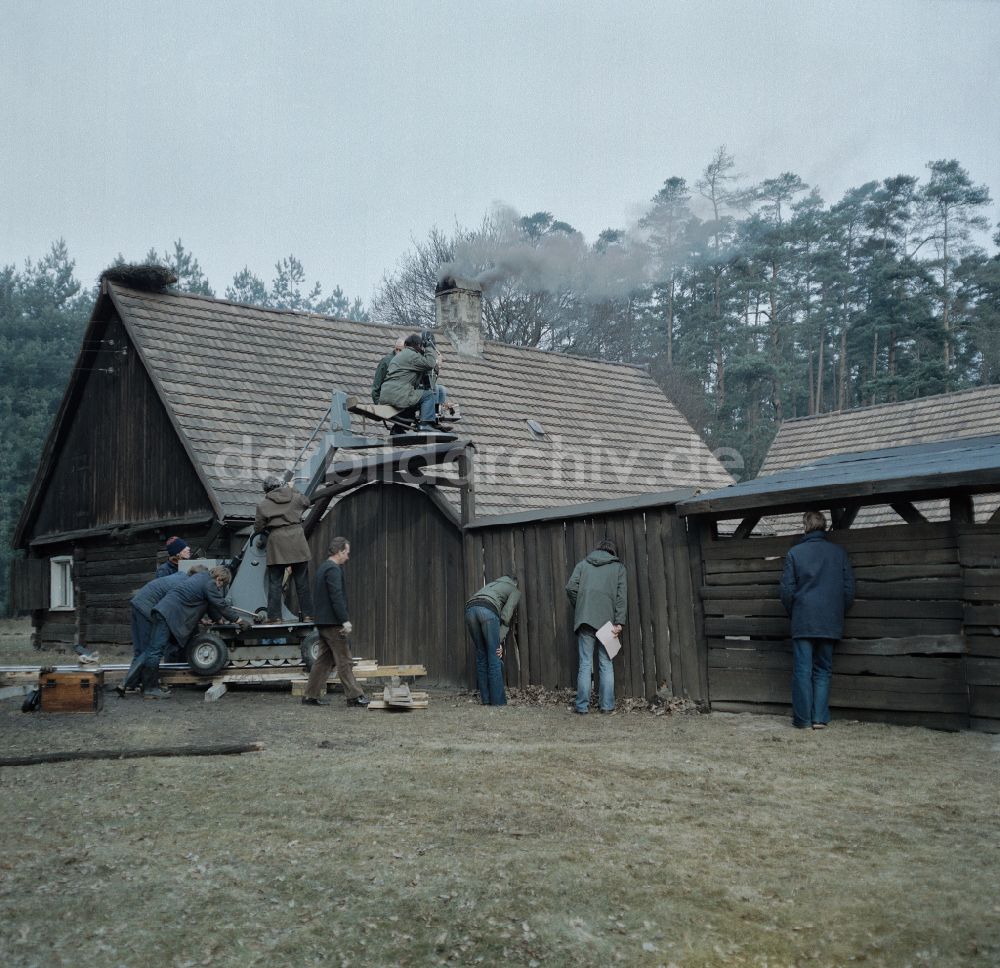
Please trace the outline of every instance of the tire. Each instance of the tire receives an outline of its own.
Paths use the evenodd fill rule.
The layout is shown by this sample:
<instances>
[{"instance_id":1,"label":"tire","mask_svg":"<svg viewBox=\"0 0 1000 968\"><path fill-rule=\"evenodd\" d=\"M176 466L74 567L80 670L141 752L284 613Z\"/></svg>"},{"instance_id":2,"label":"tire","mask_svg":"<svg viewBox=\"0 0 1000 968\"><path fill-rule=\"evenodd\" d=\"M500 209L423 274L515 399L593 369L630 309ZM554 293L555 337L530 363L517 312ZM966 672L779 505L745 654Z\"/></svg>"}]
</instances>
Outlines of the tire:
<instances>
[{"instance_id":1,"label":"tire","mask_svg":"<svg viewBox=\"0 0 1000 968\"><path fill-rule=\"evenodd\" d=\"M220 635L214 632L203 632L196 635L189 643L187 651L187 661L193 672L203 676L213 676L220 672L229 662L229 653L225 642Z\"/></svg>"},{"instance_id":2,"label":"tire","mask_svg":"<svg viewBox=\"0 0 1000 968\"><path fill-rule=\"evenodd\" d=\"M310 671L317 658L319 653L320 639L318 631L313 630L304 637L300 644L300 648L303 664L308 672Z\"/></svg>"}]
</instances>

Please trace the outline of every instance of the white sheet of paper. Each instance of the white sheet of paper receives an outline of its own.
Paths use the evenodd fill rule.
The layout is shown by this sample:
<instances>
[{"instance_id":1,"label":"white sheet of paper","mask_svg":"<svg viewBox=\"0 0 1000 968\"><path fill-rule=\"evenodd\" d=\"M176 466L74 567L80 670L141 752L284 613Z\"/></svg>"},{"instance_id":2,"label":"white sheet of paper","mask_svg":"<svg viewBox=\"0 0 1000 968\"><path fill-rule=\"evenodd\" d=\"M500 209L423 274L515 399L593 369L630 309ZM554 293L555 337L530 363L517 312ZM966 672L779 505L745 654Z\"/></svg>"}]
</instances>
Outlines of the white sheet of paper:
<instances>
[{"instance_id":1,"label":"white sheet of paper","mask_svg":"<svg viewBox=\"0 0 1000 968\"><path fill-rule=\"evenodd\" d=\"M614 633L612 623L609 621L595 632L599 641L604 645L609 657L613 659L620 650L620 640Z\"/></svg>"}]
</instances>

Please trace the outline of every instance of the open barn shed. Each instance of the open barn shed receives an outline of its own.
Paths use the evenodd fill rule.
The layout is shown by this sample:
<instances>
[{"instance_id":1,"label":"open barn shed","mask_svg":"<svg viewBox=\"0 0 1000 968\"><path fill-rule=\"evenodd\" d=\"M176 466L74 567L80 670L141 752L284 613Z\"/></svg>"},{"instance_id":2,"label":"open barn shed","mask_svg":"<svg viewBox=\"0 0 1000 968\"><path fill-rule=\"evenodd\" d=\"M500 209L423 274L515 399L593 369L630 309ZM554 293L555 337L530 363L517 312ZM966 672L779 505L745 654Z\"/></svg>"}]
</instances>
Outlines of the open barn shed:
<instances>
[{"instance_id":1,"label":"open barn shed","mask_svg":"<svg viewBox=\"0 0 1000 968\"><path fill-rule=\"evenodd\" d=\"M402 331L390 327L252 306L164 289L141 288L106 278L13 539L25 556L12 564L12 599L16 608L30 613L39 646L128 644L130 595L154 574L167 537L176 533L204 556L228 558L237 553L250 531L263 477L290 468L329 408L333 389L366 398L376 365ZM481 291L456 285L439 290L437 343L446 358L440 378L462 410L461 437L466 483L458 488L452 471L406 477L391 454L336 496L310 534L315 565L333 536L345 533L352 541L349 581L357 654L388 663L423 663L433 677L468 683L468 650L462 617L464 601L511 559L484 559L477 538L515 527L505 516L544 511L554 523L562 511L595 502L641 503L652 494L722 487L733 478L643 368L487 341L482 335ZM582 539L573 538L562 561L530 542L518 563L526 599L515 634L539 657L514 673L518 682L561 684L574 646L552 596L537 605L533 589L574 564ZM646 689L667 676L649 664L649 673L627 677L630 687ZM383 434L382 426L353 418L355 434ZM558 656L556 678L540 656ZM648 588L650 599L666 595L662 587Z\"/></svg>"},{"instance_id":2,"label":"open barn shed","mask_svg":"<svg viewBox=\"0 0 1000 968\"><path fill-rule=\"evenodd\" d=\"M835 651L831 703L834 716L957 729L1000 731L1000 511L976 524L976 505L992 507L1000 487L1000 436L983 436L830 456L731 487L698 495L678 504L678 514L687 520L700 573L699 588L709 695L713 709L787 713L790 709L791 651L788 620L777 597L783 557L797 536L755 536L754 529L764 517L821 509L833 523L829 538L846 548L857 580L857 598L847 617L844 639ZM896 524L860 529L851 527L861 511L892 508ZM949 509L947 520L929 521L915 507L921 501L943 502ZM726 537L719 533L722 520L736 525Z\"/></svg>"}]
</instances>

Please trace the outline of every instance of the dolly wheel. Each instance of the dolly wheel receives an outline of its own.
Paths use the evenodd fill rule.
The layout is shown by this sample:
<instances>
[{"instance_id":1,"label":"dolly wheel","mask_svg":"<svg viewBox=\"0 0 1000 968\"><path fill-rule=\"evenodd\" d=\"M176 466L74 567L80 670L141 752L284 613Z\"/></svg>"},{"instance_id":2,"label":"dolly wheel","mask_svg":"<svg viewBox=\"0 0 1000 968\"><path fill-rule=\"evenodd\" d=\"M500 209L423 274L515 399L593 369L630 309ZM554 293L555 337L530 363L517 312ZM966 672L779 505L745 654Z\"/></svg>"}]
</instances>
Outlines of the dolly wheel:
<instances>
[{"instance_id":1,"label":"dolly wheel","mask_svg":"<svg viewBox=\"0 0 1000 968\"><path fill-rule=\"evenodd\" d=\"M318 658L320 645L320 639L318 631L314 630L305 636L301 642L300 647L302 661L307 671L311 671L312 666Z\"/></svg>"},{"instance_id":2,"label":"dolly wheel","mask_svg":"<svg viewBox=\"0 0 1000 968\"><path fill-rule=\"evenodd\" d=\"M195 673L204 676L216 675L226 666L229 660L229 653L225 641L215 632L202 632L195 636L189 643L187 653L188 664Z\"/></svg>"}]
</instances>

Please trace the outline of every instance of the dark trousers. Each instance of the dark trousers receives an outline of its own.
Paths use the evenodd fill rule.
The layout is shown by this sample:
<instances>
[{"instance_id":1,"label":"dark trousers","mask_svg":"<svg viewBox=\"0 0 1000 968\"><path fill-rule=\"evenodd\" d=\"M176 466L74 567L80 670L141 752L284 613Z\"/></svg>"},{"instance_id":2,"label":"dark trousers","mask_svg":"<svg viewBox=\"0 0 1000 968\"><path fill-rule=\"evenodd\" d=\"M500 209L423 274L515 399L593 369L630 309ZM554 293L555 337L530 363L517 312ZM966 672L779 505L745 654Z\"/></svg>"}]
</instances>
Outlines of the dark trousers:
<instances>
[{"instance_id":1,"label":"dark trousers","mask_svg":"<svg viewBox=\"0 0 1000 968\"><path fill-rule=\"evenodd\" d=\"M311 616L313 609L309 578L308 562L304 561L290 564L272 565L267 566L268 595L267 602L268 618L280 620L282 616L282 584L286 567L291 567L299 604L300 616Z\"/></svg>"},{"instance_id":2,"label":"dark trousers","mask_svg":"<svg viewBox=\"0 0 1000 968\"><path fill-rule=\"evenodd\" d=\"M320 638L320 645L318 657L312 667L304 694L305 698L319 699L323 694L331 669L335 666L347 700L350 701L364 695L353 674L353 664L346 634L341 626L322 625L317 627Z\"/></svg>"},{"instance_id":3,"label":"dark trousers","mask_svg":"<svg viewBox=\"0 0 1000 968\"><path fill-rule=\"evenodd\" d=\"M131 632L133 648L133 656L137 657L143 654L147 649L152 627L151 620L134 606L131 606Z\"/></svg>"}]
</instances>

